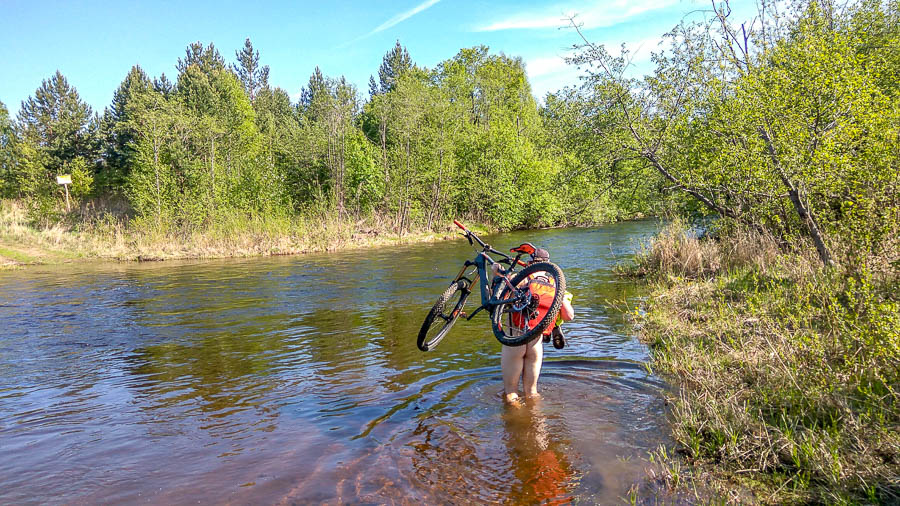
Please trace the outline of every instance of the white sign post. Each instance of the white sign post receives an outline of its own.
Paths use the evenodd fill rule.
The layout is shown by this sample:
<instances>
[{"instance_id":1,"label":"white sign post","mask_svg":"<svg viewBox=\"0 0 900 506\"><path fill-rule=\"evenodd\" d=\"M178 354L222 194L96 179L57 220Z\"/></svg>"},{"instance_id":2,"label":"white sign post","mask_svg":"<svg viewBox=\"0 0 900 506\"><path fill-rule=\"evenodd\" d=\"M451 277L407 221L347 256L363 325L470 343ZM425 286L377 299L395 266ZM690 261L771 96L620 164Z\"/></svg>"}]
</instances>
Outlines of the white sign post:
<instances>
[{"instance_id":1,"label":"white sign post","mask_svg":"<svg viewBox=\"0 0 900 506\"><path fill-rule=\"evenodd\" d=\"M69 195L68 189L68 185L72 183L71 175L58 175L56 179L57 179L57 183L64 186L66 196L67 212L71 211L70 210Z\"/></svg>"}]
</instances>

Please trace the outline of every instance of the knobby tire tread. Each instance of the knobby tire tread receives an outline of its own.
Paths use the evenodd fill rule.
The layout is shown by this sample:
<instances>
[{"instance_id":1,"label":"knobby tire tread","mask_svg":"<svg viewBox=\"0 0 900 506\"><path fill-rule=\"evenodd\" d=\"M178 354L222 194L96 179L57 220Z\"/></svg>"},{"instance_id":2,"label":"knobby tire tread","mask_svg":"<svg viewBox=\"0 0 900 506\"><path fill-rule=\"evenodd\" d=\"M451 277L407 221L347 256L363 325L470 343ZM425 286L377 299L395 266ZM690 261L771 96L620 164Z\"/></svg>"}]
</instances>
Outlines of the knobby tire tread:
<instances>
[{"instance_id":1,"label":"knobby tire tread","mask_svg":"<svg viewBox=\"0 0 900 506\"><path fill-rule=\"evenodd\" d=\"M427 315L419 332L417 340L417 346L422 351L428 351L434 349L447 334L458 319L468 296L466 293L462 294L460 301L455 309L459 310L456 315L446 322L439 332L428 342L428 331L431 327L435 319L441 314L445 304L449 301L460 288L459 283L454 282L442 293Z\"/></svg>"}]
</instances>

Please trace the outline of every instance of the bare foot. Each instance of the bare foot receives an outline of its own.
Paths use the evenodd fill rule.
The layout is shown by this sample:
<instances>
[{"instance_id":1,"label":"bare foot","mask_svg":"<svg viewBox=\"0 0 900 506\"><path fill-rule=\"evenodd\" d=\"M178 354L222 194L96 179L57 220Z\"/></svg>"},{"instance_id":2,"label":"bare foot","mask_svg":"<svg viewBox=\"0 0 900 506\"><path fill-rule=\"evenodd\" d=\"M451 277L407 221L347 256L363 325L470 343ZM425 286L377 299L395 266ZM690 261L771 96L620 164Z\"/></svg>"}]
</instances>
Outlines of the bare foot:
<instances>
[{"instance_id":1,"label":"bare foot","mask_svg":"<svg viewBox=\"0 0 900 506\"><path fill-rule=\"evenodd\" d=\"M530 401L534 401L539 400L543 397L537 392L532 392L530 393L526 393L525 396L526 400Z\"/></svg>"},{"instance_id":2,"label":"bare foot","mask_svg":"<svg viewBox=\"0 0 900 506\"><path fill-rule=\"evenodd\" d=\"M517 406L521 405L520 398L517 393L514 392L510 393L504 393L504 401L508 404L513 406Z\"/></svg>"}]
</instances>

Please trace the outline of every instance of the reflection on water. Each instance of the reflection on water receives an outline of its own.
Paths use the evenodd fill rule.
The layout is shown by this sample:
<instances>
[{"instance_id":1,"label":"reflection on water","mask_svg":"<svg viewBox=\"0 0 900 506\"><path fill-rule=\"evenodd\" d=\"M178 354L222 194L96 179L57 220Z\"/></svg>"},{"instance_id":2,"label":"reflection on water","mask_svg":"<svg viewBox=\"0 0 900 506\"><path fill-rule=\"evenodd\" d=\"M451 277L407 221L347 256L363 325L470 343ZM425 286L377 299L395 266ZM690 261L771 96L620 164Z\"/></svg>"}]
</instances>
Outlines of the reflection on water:
<instances>
[{"instance_id":1,"label":"reflection on water","mask_svg":"<svg viewBox=\"0 0 900 506\"><path fill-rule=\"evenodd\" d=\"M489 237L492 244L506 248L527 240L546 247L566 273L579 317L565 327L571 345L562 351L547 347L539 387L544 398L519 408L505 408L500 396L499 345L492 336L486 317L460 322L434 352L420 353L414 338L429 306L472 251L464 241L298 257L227 261L58 267L0 274L0 484L0 503L193 502L287 503L404 502L616 502L643 473L640 456L666 438L659 382L642 368L647 351L626 332L622 315L606 302L637 296L635 287L614 277L609 270L655 230L653 222L619 224L598 229L552 230Z\"/></svg>"},{"instance_id":2,"label":"reflection on water","mask_svg":"<svg viewBox=\"0 0 900 506\"><path fill-rule=\"evenodd\" d=\"M509 458L515 479L511 495L524 502L568 501L573 498L569 495L578 479L576 471L568 459L567 451L568 442L555 434L556 428L550 425L546 416L542 411L542 403L540 399L516 407L509 408L503 416L506 434L504 438L508 447Z\"/></svg>"}]
</instances>

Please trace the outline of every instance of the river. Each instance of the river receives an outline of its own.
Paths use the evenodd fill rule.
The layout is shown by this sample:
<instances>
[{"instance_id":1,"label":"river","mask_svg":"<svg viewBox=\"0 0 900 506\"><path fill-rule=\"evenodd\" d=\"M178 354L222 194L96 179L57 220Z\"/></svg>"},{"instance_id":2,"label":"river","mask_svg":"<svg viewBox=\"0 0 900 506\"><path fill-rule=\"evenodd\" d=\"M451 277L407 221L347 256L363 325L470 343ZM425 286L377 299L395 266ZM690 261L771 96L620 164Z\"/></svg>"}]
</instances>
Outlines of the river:
<instances>
[{"instance_id":1,"label":"river","mask_svg":"<svg viewBox=\"0 0 900 506\"><path fill-rule=\"evenodd\" d=\"M484 313L458 323L436 349L425 354L416 348L416 334L430 306L474 250L463 240L314 255L194 262L79 264L0 272L0 504L189 503L527 503L564 500L604 504L620 502L631 486L645 479L646 452L667 440L661 380L645 371L649 351L630 334L617 301L635 301L641 290L610 271L658 229L655 222L637 221L596 228L519 232L485 237L500 250L528 241L547 248L565 273L578 316L564 326L570 345L561 351L546 345L539 387L543 399L518 409L503 405L499 350Z\"/></svg>"}]
</instances>

